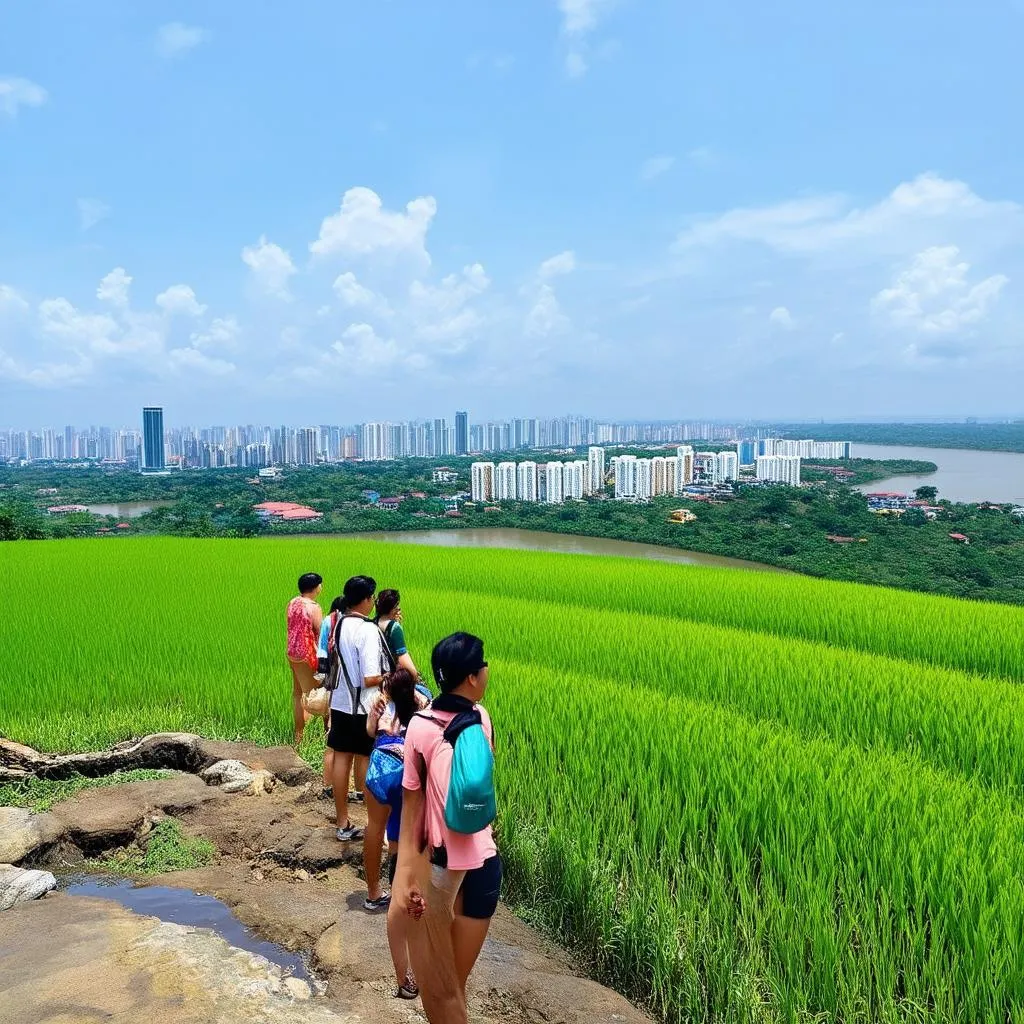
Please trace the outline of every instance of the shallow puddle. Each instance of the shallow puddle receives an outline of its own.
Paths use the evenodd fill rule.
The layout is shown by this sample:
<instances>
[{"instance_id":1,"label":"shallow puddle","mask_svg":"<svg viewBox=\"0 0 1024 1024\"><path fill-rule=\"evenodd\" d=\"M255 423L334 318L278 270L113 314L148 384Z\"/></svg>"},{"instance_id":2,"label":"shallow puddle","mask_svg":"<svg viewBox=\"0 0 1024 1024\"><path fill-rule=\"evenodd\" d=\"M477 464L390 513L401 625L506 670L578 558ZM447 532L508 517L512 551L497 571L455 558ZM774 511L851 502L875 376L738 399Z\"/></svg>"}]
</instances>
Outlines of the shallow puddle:
<instances>
[{"instance_id":1,"label":"shallow puddle","mask_svg":"<svg viewBox=\"0 0 1024 1024\"><path fill-rule=\"evenodd\" d=\"M139 914L155 917L166 922L209 929L236 947L258 955L280 967L285 976L292 976L308 981L315 992L319 987L302 956L274 943L262 940L236 918L228 906L216 898L199 894L187 889L161 886L138 887L130 880L95 875L70 875L60 879L59 887L63 892L113 901Z\"/></svg>"}]
</instances>

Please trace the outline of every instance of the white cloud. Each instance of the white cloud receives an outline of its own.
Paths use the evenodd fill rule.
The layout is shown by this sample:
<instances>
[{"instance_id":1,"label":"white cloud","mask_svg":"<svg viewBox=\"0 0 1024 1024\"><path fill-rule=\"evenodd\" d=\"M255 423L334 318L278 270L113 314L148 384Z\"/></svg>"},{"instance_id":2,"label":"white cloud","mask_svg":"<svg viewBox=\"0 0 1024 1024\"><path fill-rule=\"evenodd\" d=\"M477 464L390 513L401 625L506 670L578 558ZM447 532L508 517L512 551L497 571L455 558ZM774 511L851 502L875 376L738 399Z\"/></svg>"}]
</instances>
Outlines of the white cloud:
<instances>
[{"instance_id":1,"label":"white cloud","mask_svg":"<svg viewBox=\"0 0 1024 1024\"><path fill-rule=\"evenodd\" d=\"M167 315L180 315L194 317L200 317L206 310L207 306L199 303L192 288L186 285L180 284L172 286L156 297L156 303Z\"/></svg>"},{"instance_id":2,"label":"white cloud","mask_svg":"<svg viewBox=\"0 0 1024 1024\"><path fill-rule=\"evenodd\" d=\"M544 280L571 273L576 267L575 253L571 250L566 250L542 262L538 271L538 276Z\"/></svg>"},{"instance_id":3,"label":"white cloud","mask_svg":"<svg viewBox=\"0 0 1024 1024\"><path fill-rule=\"evenodd\" d=\"M671 156L658 156L647 159L641 167L640 174L640 179L644 182L650 182L669 171L675 163L675 157Z\"/></svg>"},{"instance_id":4,"label":"white cloud","mask_svg":"<svg viewBox=\"0 0 1024 1024\"><path fill-rule=\"evenodd\" d=\"M352 272L345 272L337 277L333 285L334 291L347 307L370 307L376 303L377 297L374 292L360 284Z\"/></svg>"},{"instance_id":5,"label":"white cloud","mask_svg":"<svg viewBox=\"0 0 1024 1024\"><path fill-rule=\"evenodd\" d=\"M900 185L888 196L876 204L863 208L853 208L848 199L839 195L807 197L762 207L738 208L714 218L699 220L678 236L674 246L676 252L727 243L756 243L784 252L811 254L844 245L873 240L890 235L905 237L917 226L943 219L954 219L968 223L995 216L1019 216L1022 208L1013 202L988 202L980 198L965 183L928 173Z\"/></svg>"},{"instance_id":6,"label":"white cloud","mask_svg":"<svg viewBox=\"0 0 1024 1024\"><path fill-rule=\"evenodd\" d=\"M40 325L44 333L72 346L81 345L98 352L110 352L116 349L120 328L116 320L108 314L95 314L82 312L64 297L42 301L39 306Z\"/></svg>"},{"instance_id":7,"label":"white cloud","mask_svg":"<svg viewBox=\"0 0 1024 1024\"><path fill-rule=\"evenodd\" d=\"M789 331L794 327L794 320L789 310L783 305L772 310L769 316L769 322L773 325Z\"/></svg>"},{"instance_id":8,"label":"white cloud","mask_svg":"<svg viewBox=\"0 0 1024 1024\"><path fill-rule=\"evenodd\" d=\"M171 22L160 27L157 34L156 47L158 54L165 58L174 58L182 55L210 39L212 34L207 30L199 27L189 26L179 22Z\"/></svg>"},{"instance_id":9,"label":"white cloud","mask_svg":"<svg viewBox=\"0 0 1024 1024\"><path fill-rule=\"evenodd\" d=\"M6 311L23 313L28 311L29 305L14 288L6 285L0 284L0 312Z\"/></svg>"},{"instance_id":10,"label":"white cloud","mask_svg":"<svg viewBox=\"0 0 1024 1024\"><path fill-rule=\"evenodd\" d=\"M563 331L568 327L569 321L562 311L554 290L550 285L545 283L539 286L533 296L532 303L526 317L524 328L526 335L534 337L542 337Z\"/></svg>"},{"instance_id":11,"label":"white cloud","mask_svg":"<svg viewBox=\"0 0 1024 1024\"><path fill-rule=\"evenodd\" d=\"M129 298L129 290L132 279L122 267L117 267L102 279L96 293L97 298L112 305L122 307L127 306Z\"/></svg>"},{"instance_id":12,"label":"white cloud","mask_svg":"<svg viewBox=\"0 0 1024 1024\"><path fill-rule=\"evenodd\" d=\"M439 344L448 354L462 351L475 334L481 329L485 321L484 317L468 303L488 289L491 283L482 265L478 263L464 267L461 274L449 274L436 286L425 284L417 280L410 285L411 315L415 336L427 342Z\"/></svg>"},{"instance_id":13,"label":"white cloud","mask_svg":"<svg viewBox=\"0 0 1024 1024\"><path fill-rule=\"evenodd\" d=\"M37 107L43 105L48 99L47 90L30 80L18 77L0 78L0 112L11 118L16 117L20 107Z\"/></svg>"},{"instance_id":14,"label":"white cloud","mask_svg":"<svg viewBox=\"0 0 1024 1024\"><path fill-rule=\"evenodd\" d=\"M241 258L250 267L253 278L259 288L267 294L280 299L287 300L291 298L288 288L289 279L296 273L296 269L288 252L277 245L267 241L266 236L261 236L256 245L243 248Z\"/></svg>"},{"instance_id":15,"label":"white cloud","mask_svg":"<svg viewBox=\"0 0 1024 1024\"><path fill-rule=\"evenodd\" d=\"M57 388L77 383L87 378L92 370L92 362L88 358L80 357L77 362L46 362L34 367L27 367L0 348L0 379L5 379L19 381L33 385L39 388L50 389Z\"/></svg>"},{"instance_id":16,"label":"white cloud","mask_svg":"<svg viewBox=\"0 0 1024 1024\"><path fill-rule=\"evenodd\" d=\"M240 328L237 321L233 316L222 318L214 318L206 329L192 333L190 339L194 348L202 348L210 346L219 346L229 348L234 347L240 333Z\"/></svg>"},{"instance_id":17,"label":"white cloud","mask_svg":"<svg viewBox=\"0 0 1024 1024\"><path fill-rule=\"evenodd\" d=\"M168 354L168 360L172 368L192 374L198 373L213 376L223 376L233 373L236 369L235 364L225 360L208 356L195 348L187 347L171 350Z\"/></svg>"},{"instance_id":18,"label":"white cloud","mask_svg":"<svg viewBox=\"0 0 1024 1024\"><path fill-rule=\"evenodd\" d=\"M93 198L79 198L77 202L80 226L81 230L86 231L108 217L111 211L109 206L101 200Z\"/></svg>"},{"instance_id":19,"label":"white cloud","mask_svg":"<svg viewBox=\"0 0 1024 1024\"><path fill-rule=\"evenodd\" d=\"M557 5L562 17L562 35L567 40L569 48L565 60L566 71L569 76L575 78L583 77L587 70L588 37L596 30L600 21L618 0L557 0Z\"/></svg>"},{"instance_id":20,"label":"white cloud","mask_svg":"<svg viewBox=\"0 0 1024 1024\"><path fill-rule=\"evenodd\" d=\"M972 285L968 280L970 264L959 259L959 249L955 246L929 247L917 254L909 266L897 275L892 286L879 292L872 302L874 310L888 315L894 325L929 334L954 334L982 321L1008 281L1007 277L1001 274L992 275Z\"/></svg>"},{"instance_id":21,"label":"white cloud","mask_svg":"<svg viewBox=\"0 0 1024 1024\"><path fill-rule=\"evenodd\" d=\"M333 360L339 365L354 373L363 374L385 371L396 368L404 359L395 341L381 338L372 326L366 323L354 323L349 326L332 346Z\"/></svg>"},{"instance_id":22,"label":"white cloud","mask_svg":"<svg viewBox=\"0 0 1024 1024\"><path fill-rule=\"evenodd\" d=\"M325 218L322 223L318 239L310 244L310 251L316 256L338 255L361 256L376 254L391 256L402 254L410 255L427 264L431 261L425 246L426 235L438 207L433 196L420 197L408 202L404 212L385 210L380 196L369 188L355 187L345 192L339 211Z\"/></svg>"},{"instance_id":23,"label":"white cloud","mask_svg":"<svg viewBox=\"0 0 1024 1024\"><path fill-rule=\"evenodd\" d=\"M708 166L715 162L716 155L713 149L708 146L697 146L688 151L687 155L687 159L692 163L699 166Z\"/></svg>"}]
</instances>

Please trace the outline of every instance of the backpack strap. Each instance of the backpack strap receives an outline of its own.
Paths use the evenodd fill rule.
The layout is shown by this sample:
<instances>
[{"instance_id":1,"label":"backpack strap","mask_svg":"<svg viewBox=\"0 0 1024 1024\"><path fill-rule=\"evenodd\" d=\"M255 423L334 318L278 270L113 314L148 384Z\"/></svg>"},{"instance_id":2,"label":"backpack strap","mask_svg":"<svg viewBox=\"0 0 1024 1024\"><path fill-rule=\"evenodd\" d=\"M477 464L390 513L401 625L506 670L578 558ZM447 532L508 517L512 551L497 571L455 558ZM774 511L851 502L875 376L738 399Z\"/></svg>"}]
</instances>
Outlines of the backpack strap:
<instances>
[{"instance_id":1,"label":"backpack strap","mask_svg":"<svg viewBox=\"0 0 1024 1024\"><path fill-rule=\"evenodd\" d=\"M355 696L353 704L352 713L354 715L358 714L359 702L361 698L362 684L358 688L353 686L340 646L341 632L343 623L346 618L360 618L360 616L351 616L344 614L339 617L335 627L335 650L348 687L350 691L355 690Z\"/></svg>"}]
</instances>

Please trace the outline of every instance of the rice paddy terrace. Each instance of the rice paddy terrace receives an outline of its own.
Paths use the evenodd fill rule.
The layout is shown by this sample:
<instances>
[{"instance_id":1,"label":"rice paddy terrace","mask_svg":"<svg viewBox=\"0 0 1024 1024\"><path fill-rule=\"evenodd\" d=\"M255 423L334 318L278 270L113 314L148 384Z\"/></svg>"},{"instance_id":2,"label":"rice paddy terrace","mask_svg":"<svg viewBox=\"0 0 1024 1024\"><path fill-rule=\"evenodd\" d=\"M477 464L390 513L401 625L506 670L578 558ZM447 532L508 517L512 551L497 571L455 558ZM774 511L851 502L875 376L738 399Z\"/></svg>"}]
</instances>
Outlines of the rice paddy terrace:
<instances>
[{"instance_id":1,"label":"rice paddy terrace","mask_svg":"<svg viewBox=\"0 0 1024 1024\"><path fill-rule=\"evenodd\" d=\"M284 658L283 610L299 573L314 570L325 576L325 605L347 576L363 571L401 590L411 653L425 669L433 641L456 628L482 635L492 672L487 701L497 729L500 839L507 866L509 901L578 951L591 971L667 1020L1003 1022L1024 1019L1024 693L1024 610L788 576L541 553L456 550L337 540L196 541L156 539L0 544L0 733L47 750L89 749L158 729L281 744L290 737L290 679Z\"/></svg>"}]
</instances>

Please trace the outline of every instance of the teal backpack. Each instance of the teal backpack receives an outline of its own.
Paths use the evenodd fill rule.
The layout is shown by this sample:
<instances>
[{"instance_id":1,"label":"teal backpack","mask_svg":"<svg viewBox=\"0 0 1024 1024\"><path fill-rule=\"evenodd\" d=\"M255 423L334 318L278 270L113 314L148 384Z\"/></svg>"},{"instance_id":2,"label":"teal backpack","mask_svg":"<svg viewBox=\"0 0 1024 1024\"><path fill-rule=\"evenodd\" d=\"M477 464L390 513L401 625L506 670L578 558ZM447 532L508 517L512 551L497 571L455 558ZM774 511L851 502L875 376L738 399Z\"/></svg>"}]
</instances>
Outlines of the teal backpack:
<instances>
[{"instance_id":1,"label":"teal backpack","mask_svg":"<svg viewBox=\"0 0 1024 1024\"><path fill-rule=\"evenodd\" d=\"M451 772L445 811L445 821L449 830L463 834L474 834L481 831L493 822L496 816L496 802L493 779L494 758L490 743L483 728L480 712L474 709L457 713L444 730L444 739L453 749Z\"/></svg>"}]
</instances>

